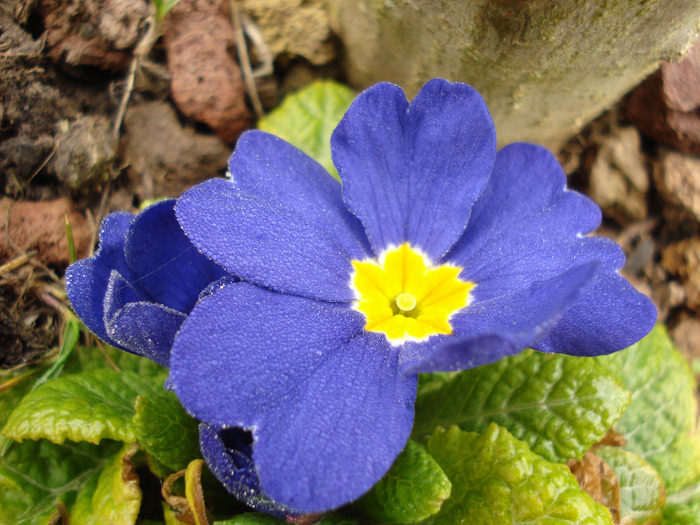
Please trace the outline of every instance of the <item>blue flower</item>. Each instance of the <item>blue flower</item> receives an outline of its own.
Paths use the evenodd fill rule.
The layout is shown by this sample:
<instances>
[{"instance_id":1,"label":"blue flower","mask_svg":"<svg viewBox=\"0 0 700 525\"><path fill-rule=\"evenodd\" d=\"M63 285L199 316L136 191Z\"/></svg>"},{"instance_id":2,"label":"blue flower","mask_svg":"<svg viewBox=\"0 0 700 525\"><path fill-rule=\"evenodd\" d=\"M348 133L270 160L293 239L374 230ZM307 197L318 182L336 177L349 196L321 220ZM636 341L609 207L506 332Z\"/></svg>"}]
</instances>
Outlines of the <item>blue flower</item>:
<instances>
[{"instance_id":1,"label":"blue flower","mask_svg":"<svg viewBox=\"0 0 700 525\"><path fill-rule=\"evenodd\" d=\"M166 200L153 205L136 216L128 213L112 213L102 223L99 249L93 257L76 262L66 271L66 285L69 299L78 316L102 340L116 347L146 357L164 366L168 366L173 339L180 326L201 296L214 290L217 286L236 281L224 269L200 253L185 236L175 219L174 200Z\"/></svg>"},{"instance_id":2,"label":"blue flower","mask_svg":"<svg viewBox=\"0 0 700 525\"><path fill-rule=\"evenodd\" d=\"M196 303L227 284L235 283L239 280L198 251L185 235L175 218L174 200L166 200L153 205L136 216L128 213L112 213L103 221L99 249L93 257L76 262L66 271L66 285L69 298L78 316L100 339L116 347L150 359L163 366L168 366L174 337L183 322ZM199 429L204 457L229 490L255 508L279 516L292 514L294 510L269 500L260 489L251 457L251 446L246 433L237 429L226 430L202 424Z\"/></svg>"},{"instance_id":3,"label":"blue flower","mask_svg":"<svg viewBox=\"0 0 700 525\"><path fill-rule=\"evenodd\" d=\"M252 437L250 433L238 427L222 428L202 423L199 427L199 435L200 447L204 458L209 468L222 483L228 491L254 509L282 518L289 516L295 516L301 514L297 510L273 500L262 490L260 482L252 456Z\"/></svg>"},{"instance_id":4,"label":"blue flower","mask_svg":"<svg viewBox=\"0 0 700 525\"><path fill-rule=\"evenodd\" d=\"M654 306L617 273L625 261L621 249L610 240L585 236L599 226L602 213L591 200L566 188L565 174L548 150L531 144L514 144L497 151L493 123L482 98L470 86L433 79L409 104L399 87L382 83L360 94L332 135L332 151L342 187L308 156L278 138L254 130L242 136L231 159L229 180L210 180L187 191L176 203L176 217L194 246L243 281L223 287L196 304L174 341L170 379L185 408L214 429L246 429L252 436L247 457L252 457L259 489L282 504L305 514L336 508L362 495L386 472L408 439L413 420L417 373L460 370L490 363L528 348L584 356L610 353L636 342L652 328L656 315ZM236 493L241 485L225 481L239 468L228 457L219 433L201 441L213 471Z\"/></svg>"}]
</instances>

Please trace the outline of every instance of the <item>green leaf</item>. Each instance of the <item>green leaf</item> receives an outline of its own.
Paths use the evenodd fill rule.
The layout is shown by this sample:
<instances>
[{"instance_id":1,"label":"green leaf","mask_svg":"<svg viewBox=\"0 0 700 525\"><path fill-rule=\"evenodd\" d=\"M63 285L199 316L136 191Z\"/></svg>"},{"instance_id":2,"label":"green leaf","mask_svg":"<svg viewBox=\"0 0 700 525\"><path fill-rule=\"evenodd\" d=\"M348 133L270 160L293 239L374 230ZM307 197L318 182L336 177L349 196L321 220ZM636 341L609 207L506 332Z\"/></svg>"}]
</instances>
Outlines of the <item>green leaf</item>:
<instances>
[{"instance_id":1,"label":"green leaf","mask_svg":"<svg viewBox=\"0 0 700 525\"><path fill-rule=\"evenodd\" d=\"M5 455L0 458L0 525L46 525L57 512L57 504L71 506L84 482L103 469L107 459L112 456L121 448L118 443L107 441L99 446L82 443L67 443L61 447L44 440L34 442L12 443Z\"/></svg>"},{"instance_id":2,"label":"green leaf","mask_svg":"<svg viewBox=\"0 0 700 525\"><path fill-rule=\"evenodd\" d=\"M101 471L93 474L82 487L73 506L70 510L70 525L133 525L136 521L141 505L142 495L137 474L131 458L138 450L138 444L127 444L109 460Z\"/></svg>"},{"instance_id":3,"label":"green leaf","mask_svg":"<svg viewBox=\"0 0 700 525\"><path fill-rule=\"evenodd\" d=\"M496 363L457 373L422 376L416 406L416 418L413 432L414 436L421 437L431 433L437 427L447 428L456 424L463 430L483 432L491 422L505 427L517 438L527 442L534 452L551 461L564 462L570 458L580 459L590 446L601 439L609 428L623 414L631 395L616 382L613 375L606 371L592 359L525 351L519 355L501 360Z\"/></svg>"},{"instance_id":4,"label":"green leaf","mask_svg":"<svg viewBox=\"0 0 700 525\"><path fill-rule=\"evenodd\" d=\"M269 515L255 512L250 512L238 515L230 519L222 521L217 521L212 525L282 525L287 523L285 520L279 519ZM325 516L317 525L360 525L361 522L338 515L331 514Z\"/></svg>"},{"instance_id":5,"label":"green leaf","mask_svg":"<svg viewBox=\"0 0 700 525\"><path fill-rule=\"evenodd\" d=\"M667 497L666 504L664 508L664 525L700 525L700 481L696 481L693 485L686 486L681 490L672 494Z\"/></svg>"},{"instance_id":6,"label":"green leaf","mask_svg":"<svg viewBox=\"0 0 700 525\"><path fill-rule=\"evenodd\" d=\"M619 480L621 507L621 525L643 525L649 523L657 523L661 520L665 499L665 490L663 482L657 471L645 461L635 454L617 447L603 446L595 449L595 453L603 459L611 468Z\"/></svg>"},{"instance_id":7,"label":"green leaf","mask_svg":"<svg viewBox=\"0 0 700 525\"><path fill-rule=\"evenodd\" d=\"M580 489L574 477L565 465L548 461L533 453L525 443L514 438L507 430L491 424L482 435L470 432L465 432L454 426L447 430L438 428L428 442L428 450L442 468L452 482L452 493L438 514L428 521L435 525L452 525L456 523L467 523L471 525L517 524L600 524L613 525L608 509L593 501L591 497Z\"/></svg>"},{"instance_id":8,"label":"green leaf","mask_svg":"<svg viewBox=\"0 0 700 525\"><path fill-rule=\"evenodd\" d=\"M73 352L64 369L64 373L75 373L104 368L119 371L129 371L144 377L151 377L156 381L162 381L167 375L167 370L163 367L146 358L106 345L101 349L97 347L78 346Z\"/></svg>"},{"instance_id":9,"label":"green leaf","mask_svg":"<svg viewBox=\"0 0 700 525\"><path fill-rule=\"evenodd\" d=\"M674 347L664 328L658 324L645 339L625 350L596 359L614 373L625 386L633 392L632 401L628 409L615 426L627 442L626 448L646 460L660 473L670 494L700 476L700 447L694 438L697 404L694 394L695 384L688 365L681 353Z\"/></svg>"},{"instance_id":10,"label":"green leaf","mask_svg":"<svg viewBox=\"0 0 700 525\"><path fill-rule=\"evenodd\" d=\"M67 361L76 347L80 332L80 323L73 318L67 322L62 335L62 345L53 363L44 362L37 366L24 368L16 372L8 371L0 372L0 422L5 422L16 407L27 393L39 387L48 380L61 374ZM6 452L12 440L0 435L0 456Z\"/></svg>"},{"instance_id":11,"label":"green leaf","mask_svg":"<svg viewBox=\"0 0 700 525\"><path fill-rule=\"evenodd\" d=\"M278 136L300 149L317 161L337 179L339 178L331 159L330 140L331 134L356 96L350 88L332 81L317 81L293 94L287 96L277 108L258 122L259 129Z\"/></svg>"},{"instance_id":12,"label":"green leaf","mask_svg":"<svg viewBox=\"0 0 700 525\"><path fill-rule=\"evenodd\" d=\"M172 472L185 469L192 460L200 457L197 422L185 412L175 394L164 390L141 395L136 399L135 408L135 415L132 421L136 438L142 445L149 455ZM160 472L162 476L168 472Z\"/></svg>"},{"instance_id":13,"label":"green leaf","mask_svg":"<svg viewBox=\"0 0 700 525\"><path fill-rule=\"evenodd\" d=\"M30 391L35 377L38 372L44 369L36 369L32 370L24 370L11 373L4 371L0 373L0 387L3 387L0 391L0 421L5 421L20 402L23 397Z\"/></svg>"},{"instance_id":14,"label":"green leaf","mask_svg":"<svg viewBox=\"0 0 700 525\"><path fill-rule=\"evenodd\" d=\"M287 522L266 514L252 512L241 514L230 519L222 521L217 521L212 525L281 525Z\"/></svg>"},{"instance_id":15,"label":"green leaf","mask_svg":"<svg viewBox=\"0 0 700 525\"><path fill-rule=\"evenodd\" d=\"M440 467L428 453L423 446L409 439L403 452L397 457L388 473L364 496L355 504L358 510L372 518L391 523L414 523L425 519L439 511L443 503L450 495L451 483Z\"/></svg>"},{"instance_id":16,"label":"green leaf","mask_svg":"<svg viewBox=\"0 0 700 525\"><path fill-rule=\"evenodd\" d=\"M700 525L700 502L689 504L667 504L664 509L662 525Z\"/></svg>"},{"instance_id":17,"label":"green leaf","mask_svg":"<svg viewBox=\"0 0 700 525\"><path fill-rule=\"evenodd\" d=\"M162 22L162 21L165 16L180 0L150 0L155 5L156 9L156 18L158 23Z\"/></svg>"},{"instance_id":18,"label":"green leaf","mask_svg":"<svg viewBox=\"0 0 700 525\"><path fill-rule=\"evenodd\" d=\"M354 519L351 519L341 515L335 514L330 514L325 516L318 525L360 525L360 522Z\"/></svg>"},{"instance_id":19,"label":"green leaf","mask_svg":"<svg viewBox=\"0 0 700 525\"><path fill-rule=\"evenodd\" d=\"M42 365L28 370L24 369L17 371L4 371L0 372L0 421L4 422L21 401L26 394L31 390L37 375L45 370L46 366ZM0 435L0 457L12 441Z\"/></svg>"},{"instance_id":20,"label":"green leaf","mask_svg":"<svg viewBox=\"0 0 700 525\"><path fill-rule=\"evenodd\" d=\"M107 369L97 369L92 371L62 377L50 381L28 394L10 416L3 430L4 436L17 441L28 439L36 440L43 438L59 444L67 439L78 442L85 441L96 444L105 438L130 442L135 440L132 419L134 415L134 403L137 396L162 388L162 383L157 384L150 378L144 378L129 372L117 372Z\"/></svg>"},{"instance_id":21,"label":"green leaf","mask_svg":"<svg viewBox=\"0 0 700 525\"><path fill-rule=\"evenodd\" d=\"M74 318L67 323L63 333L63 341L56 360L38 379L32 388L37 388L51 379L58 377L63 370L66 362L72 353L76 346L80 335L80 325L78 320Z\"/></svg>"}]
</instances>

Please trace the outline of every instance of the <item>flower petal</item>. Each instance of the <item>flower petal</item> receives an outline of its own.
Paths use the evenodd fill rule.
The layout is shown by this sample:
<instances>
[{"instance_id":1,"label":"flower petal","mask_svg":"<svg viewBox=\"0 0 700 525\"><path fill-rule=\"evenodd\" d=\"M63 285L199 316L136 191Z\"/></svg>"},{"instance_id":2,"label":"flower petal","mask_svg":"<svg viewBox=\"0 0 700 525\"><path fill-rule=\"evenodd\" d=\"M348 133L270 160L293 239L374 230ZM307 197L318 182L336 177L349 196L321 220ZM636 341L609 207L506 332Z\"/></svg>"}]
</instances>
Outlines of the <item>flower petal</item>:
<instances>
[{"instance_id":1,"label":"flower petal","mask_svg":"<svg viewBox=\"0 0 700 525\"><path fill-rule=\"evenodd\" d=\"M127 303L142 301L147 301L148 299L144 292L139 288L137 288L123 277L117 270L112 270L106 288L102 290L103 300L103 323L105 327L113 316Z\"/></svg>"},{"instance_id":2,"label":"flower petal","mask_svg":"<svg viewBox=\"0 0 700 525\"><path fill-rule=\"evenodd\" d=\"M340 183L330 175L320 164L298 149L281 139L265 132L254 130L243 134L239 140L229 163L231 180L242 192L257 196L264 200L279 203L285 207L296 212L309 222L330 230L341 245L348 256L354 259L363 259L373 254L360 221L348 211L342 199Z\"/></svg>"},{"instance_id":3,"label":"flower petal","mask_svg":"<svg viewBox=\"0 0 700 525\"><path fill-rule=\"evenodd\" d=\"M545 352L553 352L581 356L608 354L627 347L644 337L654 326L657 316L656 308L649 298L635 290L630 283L617 273L598 271L585 295L571 307L553 329L533 348Z\"/></svg>"},{"instance_id":4,"label":"flower petal","mask_svg":"<svg viewBox=\"0 0 700 525\"><path fill-rule=\"evenodd\" d=\"M104 295L113 269L123 275L129 275L130 271L126 262L124 251L125 237L134 217L131 213L111 213L103 222L100 234L99 248L93 257L76 262L69 267L66 272L66 286L69 299L74 310L88 328L104 341L119 348L119 344L111 340L105 329L103 303Z\"/></svg>"},{"instance_id":5,"label":"flower petal","mask_svg":"<svg viewBox=\"0 0 700 525\"><path fill-rule=\"evenodd\" d=\"M403 371L407 373L464 370L494 362L504 357L515 354L536 344L556 323L568 308L580 298L595 275L600 263L593 261L576 267L551 279L535 283L527 289L470 305L462 312L456 315L452 321L455 338L445 340L444 344L430 355L419 361L402 360Z\"/></svg>"},{"instance_id":6,"label":"flower petal","mask_svg":"<svg viewBox=\"0 0 700 525\"><path fill-rule=\"evenodd\" d=\"M474 207L469 228L445 259L464 267L462 277L478 283L472 292L476 299L485 300L528 286L531 282L548 278L586 261L601 260L601 265L584 296L565 313L557 325L537 346L538 350L576 355L596 355L609 353L626 347L643 337L652 327L656 318L655 309L650 300L638 292L616 272L624 265L624 255L619 246L609 239L583 236L599 226L601 213L597 205L586 197L566 189L566 178L559 164L552 154L543 148L529 144L513 144L499 151L491 180Z\"/></svg>"},{"instance_id":7,"label":"flower petal","mask_svg":"<svg viewBox=\"0 0 700 525\"><path fill-rule=\"evenodd\" d=\"M202 300L193 310L176 338L171 363L171 376L175 390L185 407L201 420L219 426L230 425L251 429L254 437L253 456L263 490L277 501L306 513L322 511L337 507L360 496L386 472L404 445L412 424L416 376L402 376L398 370L398 352L387 343L384 335L363 332L364 319L361 314L347 307L273 292L244 283L229 286Z\"/></svg>"},{"instance_id":8,"label":"flower petal","mask_svg":"<svg viewBox=\"0 0 700 525\"><path fill-rule=\"evenodd\" d=\"M104 325L109 338L119 347L132 353L146 357L167 368L174 337L187 315L163 305L150 302L143 291L125 280L117 271L113 269L104 296Z\"/></svg>"},{"instance_id":9,"label":"flower petal","mask_svg":"<svg viewBox=\"0 0 700 525\"><path fill-rule=\"evenodd\" d=\"M189 189L178 201L176 208L177 218L188 236L201 251L242 279L283 292L331 301L353 301L354 294L349 285L352 268L349 257L327 229L309 222L297 212L240 192L231 181L212 179Z\"/></svg>"},{"instance_id":10,"label":"flower petal","mask_svg":"<svg viewBox=\"0 0 700 525\"><path fill-rule=\"evenodd\" d=\"M133 222L128 233L125 249L127 262L132 271L132 283L143 289L150 300L164 305L183 313L188 313L196 302L199 294L209 283L223 277L226 273L224 269L200 253L183 232L176 219L174 209L176 200L170 199L152 205L138 215Z\"/></svg>"},{"instance_id":11,"label":"flower petal","mask_svg":"<svg viewBox=\"0 0 700 525\"><path fill-rule=\"evenodd\" d=\"M609 258L609 248L599 244L598 238L585 238L581 236L597 228L601 219L601 212L597 205L587 198L566 188L566 178L558 162L548 150L531 144L514 144L499 150L492 175L487 186L474 207L469 227L445 259L464 268L461 277L478 284L472 292L476 298L484 300L527 287L533 282L553 277L574 266L590 260Z\"/></svg>"},{"instance_id":12,"label":"flower petal","mask_svg":"<svg viewBox=\"0 0 700 525\"><path fill-rule=\"evenodd\" d=\"M131 352L148 358L166 368L169 366L170 352L174 338L182 323L186 319L186 315L163 305L149 302L136 302L127 304L122 308L118 310L107 324L107 330L112 339Z\"/></svg>"},{"instance_id":13,"label":"flower petal","mask_svg":"<svg viewBox=\"0 0 700 525\"><path fill-rule=\"evenodd\" d=\"M199 438L202 455L212 473L218 478L229 492L252 508L282 518L289 515L299 514L295 510L280 504L271 499L259 489L260 484L252 458L252 438L249 433L239 428L222 429L211 425L199 424Z\"/></svg>"},{"instance_id":14,"label":"flower petal","mask_svg":"<svg viewBox=\"0 0 700 525\"><path fill-rule=\"evenodd\" d=\"M481 96L470 86L437 79L427 83L409 105L401 89L389 84L378 84L358 96L332 135L333 160L343 181L344 198L350 210L360 218L377 254L389 246L407 241L423 250L435 261L444 255L462 233L469 219L472 206L486 183L492 168L496 149L495 133L491 117Z\"/></svg>"}]
</instances>

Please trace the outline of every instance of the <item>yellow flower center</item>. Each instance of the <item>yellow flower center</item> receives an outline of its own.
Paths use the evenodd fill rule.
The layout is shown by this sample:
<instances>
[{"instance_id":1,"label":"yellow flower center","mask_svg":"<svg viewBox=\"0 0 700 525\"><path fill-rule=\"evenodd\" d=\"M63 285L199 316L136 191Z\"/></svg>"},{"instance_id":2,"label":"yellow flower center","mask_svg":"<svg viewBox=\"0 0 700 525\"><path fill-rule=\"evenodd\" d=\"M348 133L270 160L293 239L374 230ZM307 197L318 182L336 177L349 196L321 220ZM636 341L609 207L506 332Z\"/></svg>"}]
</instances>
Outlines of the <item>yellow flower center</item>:
<instances>
[{"instance_id":1,"label":"yellow flower center","mask_svg":"<svg viewBox=\"0 0 700 525\"><path fill-rule=\"evenodd\" d=\"M450 265L432 265L426 257L405 242L400 247L388 249L378 260L352 261L354 271L351 282L359 297L354 307L366 317L365 331L384 333L391 344L398 345L408 340L421 341L435 334L452 334L452 327L449 321L451 315L468 305L470 298L470 291L476 284L459 279L461 268Z\"/></svg>"},{"instance_id":2,"label":"yellow flower center","mask_svg":"<svg viewBox=\"0 0 700 525\"><path fill-rule=\"evenodd\" d=\"M415 297L409 293L404 292L398 295L396 299L396 303L400 310L408 312L414 309L417 303L417 301Z\"/></svg>"}]
</instances>

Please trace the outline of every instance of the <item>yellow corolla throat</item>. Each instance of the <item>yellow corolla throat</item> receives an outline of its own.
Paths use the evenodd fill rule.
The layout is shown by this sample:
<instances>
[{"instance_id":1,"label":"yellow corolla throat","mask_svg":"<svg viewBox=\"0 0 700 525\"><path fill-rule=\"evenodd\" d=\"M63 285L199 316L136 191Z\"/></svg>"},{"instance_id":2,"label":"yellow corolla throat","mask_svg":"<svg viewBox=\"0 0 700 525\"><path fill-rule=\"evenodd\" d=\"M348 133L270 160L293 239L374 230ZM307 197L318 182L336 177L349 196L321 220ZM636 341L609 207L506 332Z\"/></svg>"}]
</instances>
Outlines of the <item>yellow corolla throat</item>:
<instances>
[{"instance_id":1,"label":"yellow corolla throat","mask_svg":"<svg viewBox=\"0 0 700 525\"><path fill-rule=\"evenodd\" d=\"M462 268L451 265L432 265L424 255L405 242L398 247L392 247L382 254L379 260L351 261L354 268L351 284L357 293L356 309L364 314L366 319L365 330L385 334L390 343L397 345L409 340L422 341L433 335L453 333L449 318L459 310L467 306L470 300L470 292L476 284L458 279Z\"/></svg>"}]
</instances>

